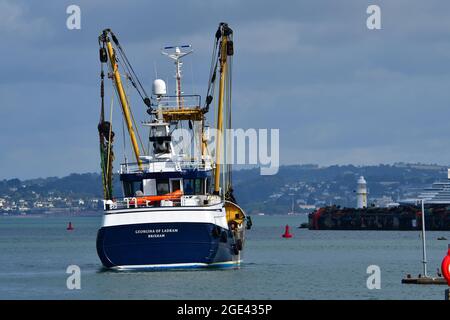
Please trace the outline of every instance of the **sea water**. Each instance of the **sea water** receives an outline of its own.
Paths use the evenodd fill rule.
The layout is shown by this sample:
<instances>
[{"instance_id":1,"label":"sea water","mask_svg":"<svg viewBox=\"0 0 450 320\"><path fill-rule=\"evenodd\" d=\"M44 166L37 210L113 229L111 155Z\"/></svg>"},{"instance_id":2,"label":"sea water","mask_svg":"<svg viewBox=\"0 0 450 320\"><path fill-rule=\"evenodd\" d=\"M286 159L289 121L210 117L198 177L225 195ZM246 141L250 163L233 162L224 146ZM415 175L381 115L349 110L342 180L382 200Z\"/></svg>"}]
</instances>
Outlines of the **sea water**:
<instances>
[{"instance_id":1,"label":"sea water","mask_svg":"<svg viewBox=\"0 0 450 320\"><path fill-rule=\"evenodd\" d=\"M312 231L296 227L307 220L305 216L266 216L253 216L253 228L248 232L244 250L244 262L240 268L228 270L208 270L128 272L104 271L96 253L96 232L101 223L101 217L0 217L0 299L438 299L443 300L445 286L425 286L401 284L401 280L408 272L414 276L422 272L422 254L420 233L415 231ZM437 237L444 236L450 239L450 232L427 232L428 265L429 273L434 275L447 251L448 241L438 241ZM69 276L66 272L69 265L77 265L81 271L81 289L69 290L66 283ZM374 264L380 268L380 289L369 289L367 285L367 268ZM285 239L281 237L286 224L291 226L293 238ZM74 225L74 231L66 231L69 220Z\"/></svg>"}]
</instances>

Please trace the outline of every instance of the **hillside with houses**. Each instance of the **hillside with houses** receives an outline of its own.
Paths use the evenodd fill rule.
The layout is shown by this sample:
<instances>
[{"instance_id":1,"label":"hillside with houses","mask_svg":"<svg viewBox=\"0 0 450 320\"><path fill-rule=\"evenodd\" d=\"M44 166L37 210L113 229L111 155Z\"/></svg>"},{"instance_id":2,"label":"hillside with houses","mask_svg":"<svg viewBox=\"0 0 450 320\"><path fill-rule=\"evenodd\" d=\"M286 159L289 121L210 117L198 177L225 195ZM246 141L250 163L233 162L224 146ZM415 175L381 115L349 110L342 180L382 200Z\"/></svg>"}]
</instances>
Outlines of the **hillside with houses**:
<instances>
[{"instance_id":1,"label":"hillside with houses","mask_svg":"<svg viewBox=\"0 0 450 320\"><path fill-rule=\"evenodd\" d=\"M235 194L239 204L251 214L286 214L294 209L294 213L308 213L322 206L335 204L344 207L354 207L356 199L355 193L356 183L359 176L364 176L368 183L369 201L371 205L382 207L399 199L413 197L419 193L421 189L437 181L447 179L447 166L399 163L392 165L364 166L347 165L343 166L293 165L280 167L278 174L273 176L261 176L258 168L233 172ZM0 215L69 214L99 213L102 208L102 188L100 175L96 173L86 173L84 174L72 174L62 178L54 177L25 180L14 179L0 180ZM119 178L114 177L114 188L116 196L120 198L121 188Z\"/></svg>"}]
</instances>

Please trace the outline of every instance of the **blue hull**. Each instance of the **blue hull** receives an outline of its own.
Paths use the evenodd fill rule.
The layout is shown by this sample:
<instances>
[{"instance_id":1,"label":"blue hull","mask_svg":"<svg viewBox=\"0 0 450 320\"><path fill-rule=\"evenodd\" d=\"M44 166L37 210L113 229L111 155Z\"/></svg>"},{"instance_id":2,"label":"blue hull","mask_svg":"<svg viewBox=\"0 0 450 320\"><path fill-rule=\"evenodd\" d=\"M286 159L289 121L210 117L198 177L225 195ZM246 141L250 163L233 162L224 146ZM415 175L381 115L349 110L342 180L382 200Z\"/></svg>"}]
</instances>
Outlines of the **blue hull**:
<instances>
[{"instance_id":1,"label":"blue hull","mask_svg":"<svg viewBox=\"0 0 450 320\"><path fill-rule=\"evenodd\" d=\"M106 268L129 269L140 269L144 268L153 269L180 268L225 267L232 267L239 263L239 253L237 249L231 232L213 224L205 223L150 223L148 224L137 224L103 227L98 231L97 240L97 252L102 263Z\"/></svg>"}]
</instances>

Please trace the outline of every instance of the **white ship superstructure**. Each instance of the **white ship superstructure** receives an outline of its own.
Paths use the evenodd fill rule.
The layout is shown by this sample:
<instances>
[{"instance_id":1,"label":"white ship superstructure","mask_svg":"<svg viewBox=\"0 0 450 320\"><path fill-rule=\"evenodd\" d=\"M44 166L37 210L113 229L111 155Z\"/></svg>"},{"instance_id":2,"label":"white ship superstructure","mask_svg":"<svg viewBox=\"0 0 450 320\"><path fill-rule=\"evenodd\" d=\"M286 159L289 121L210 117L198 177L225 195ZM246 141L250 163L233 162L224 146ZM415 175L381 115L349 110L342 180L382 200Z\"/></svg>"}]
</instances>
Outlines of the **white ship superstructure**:
<instances>
[{"instance_id":1,"label":"white ship superstructure","mask_svg":"<svg viewBox=\"0 0 450 320\"><path fill-rule=\"evenodd\" d=\"M422 192L416 197L418 198L405 199L398 201L402 204L411 204L418 205L424 200L426 204L446 205L450 205L450 169L448 169L448 174L447 181L440 181L433 183L430 187L424 188Z\"/></svg>"}]
</instances>

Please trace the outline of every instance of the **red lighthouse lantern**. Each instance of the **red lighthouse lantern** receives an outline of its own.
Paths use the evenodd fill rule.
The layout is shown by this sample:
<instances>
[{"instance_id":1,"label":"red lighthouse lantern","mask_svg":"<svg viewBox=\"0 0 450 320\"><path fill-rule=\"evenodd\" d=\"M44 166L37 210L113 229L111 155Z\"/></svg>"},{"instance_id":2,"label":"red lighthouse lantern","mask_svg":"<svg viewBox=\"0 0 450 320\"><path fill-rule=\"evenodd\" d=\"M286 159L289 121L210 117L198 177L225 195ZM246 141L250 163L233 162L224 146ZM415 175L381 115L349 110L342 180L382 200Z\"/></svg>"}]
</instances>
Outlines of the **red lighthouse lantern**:
<instances>
[{"instance_id":1,"label":"red lighthouse lantern","mask_svg":"<svg viewBox=\"0 0 450 320\"><path fill-rule=\"evenodd\" d=\"M450 287L450 246L449 244L447 254L444 258L441 265L442 273L444 277L447 281L447 282Z\"/></svg>"}]
</instances>

